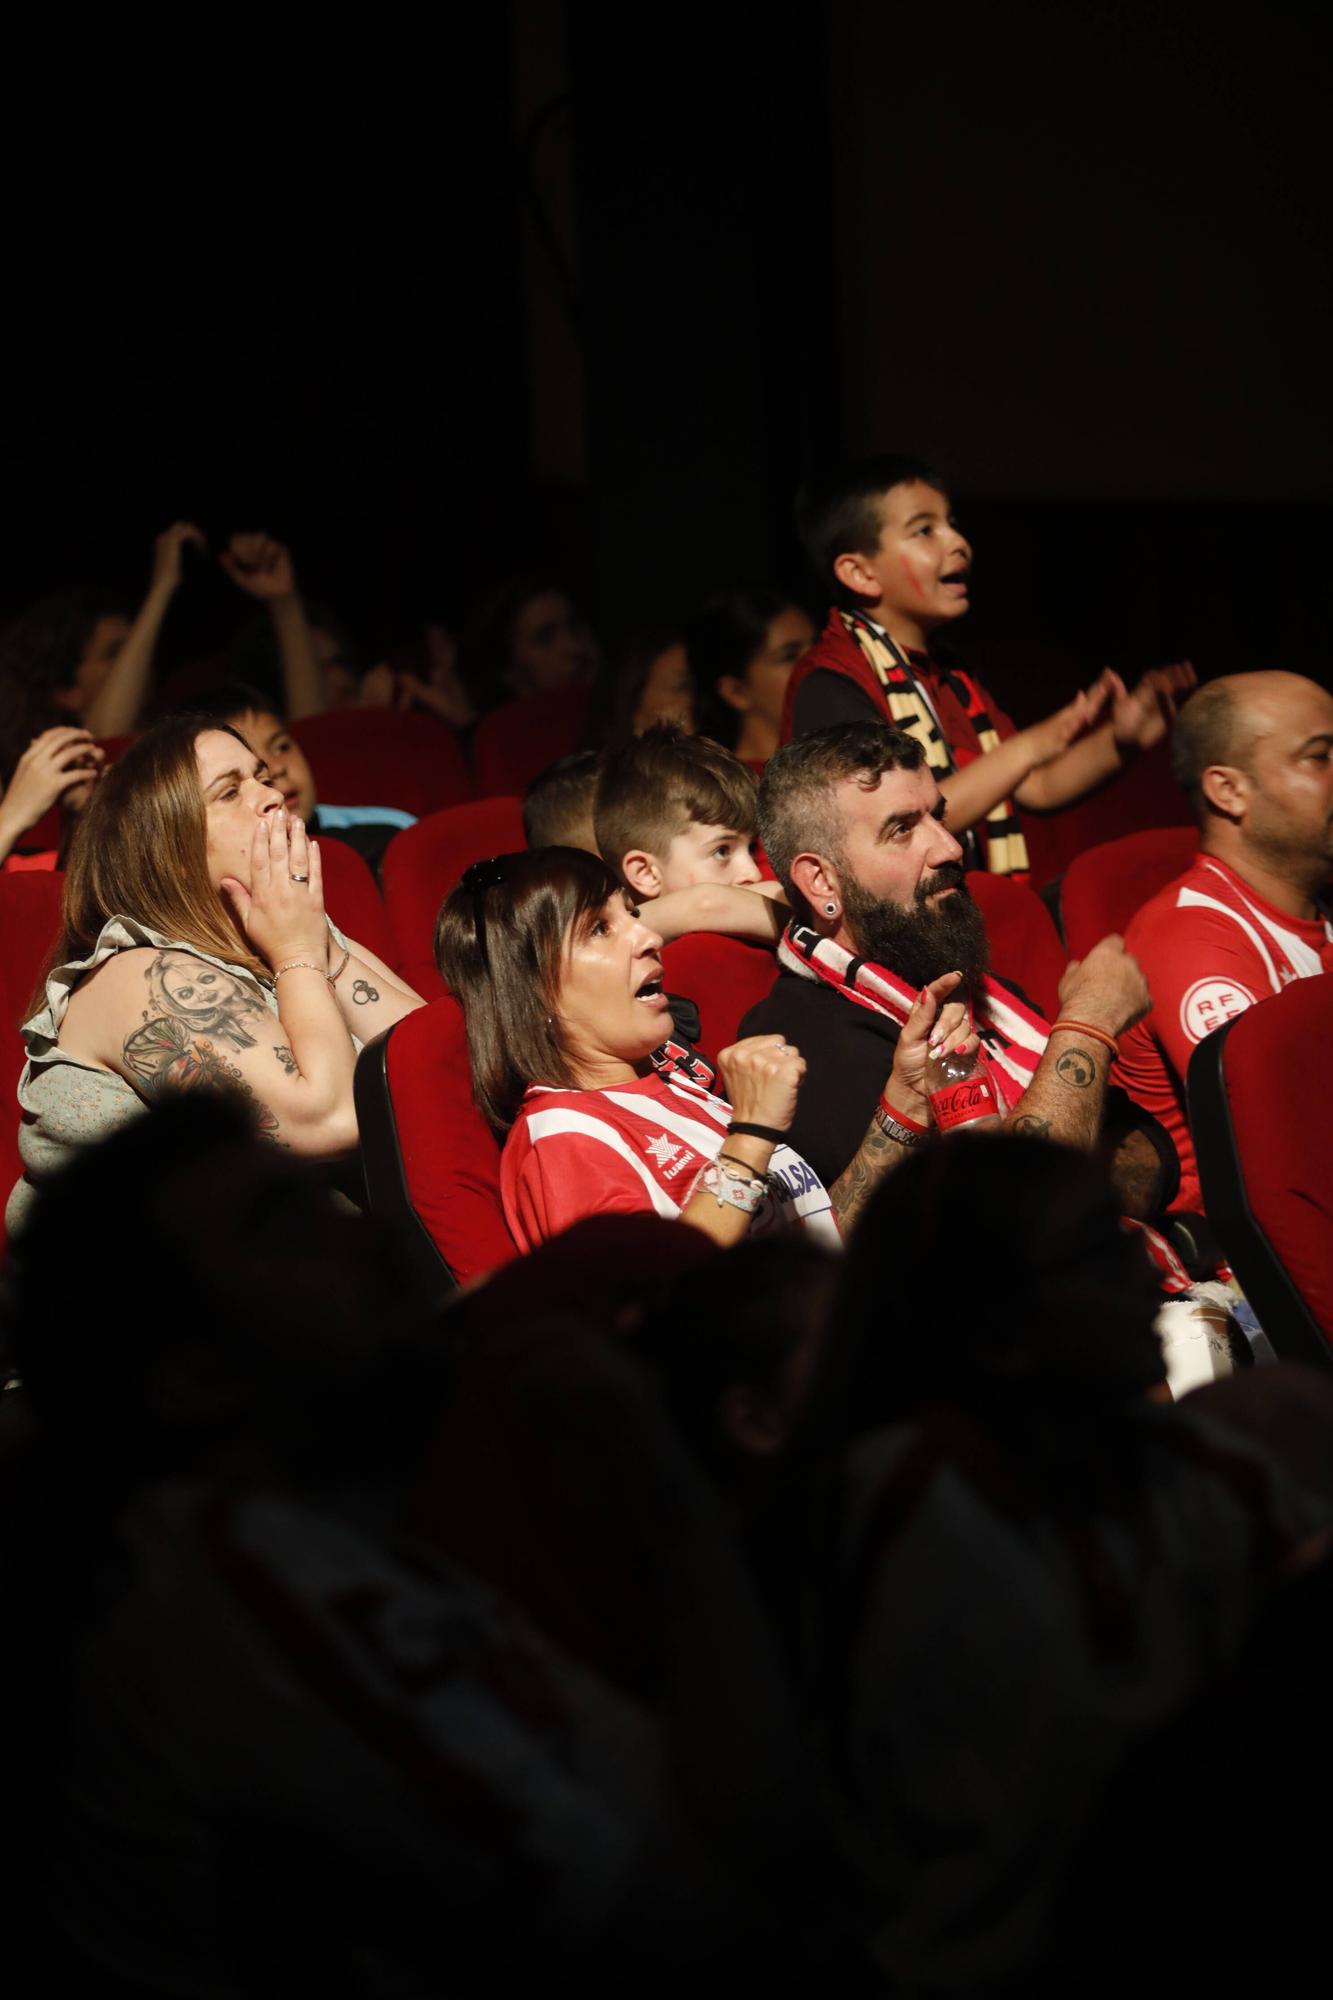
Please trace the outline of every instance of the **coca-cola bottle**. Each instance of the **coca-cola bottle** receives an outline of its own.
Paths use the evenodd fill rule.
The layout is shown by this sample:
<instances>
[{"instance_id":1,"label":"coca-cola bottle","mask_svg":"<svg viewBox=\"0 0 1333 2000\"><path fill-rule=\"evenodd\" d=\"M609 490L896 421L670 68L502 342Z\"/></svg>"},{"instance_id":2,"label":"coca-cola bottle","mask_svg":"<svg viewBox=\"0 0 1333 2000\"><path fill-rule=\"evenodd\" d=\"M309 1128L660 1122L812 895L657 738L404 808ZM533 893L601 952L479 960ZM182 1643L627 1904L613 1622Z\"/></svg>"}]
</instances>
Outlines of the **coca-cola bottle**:
<instances>
[{"instance_id":1,"label":"coca-cola bottle","mask_svg":"<svg viewBox=\"0 0 1333 2000\"><path fill-rule=\"evenodd\" d=\"M927 1059L927 1089L936 1126L942 1132L965 1126L978 1130L992 1128L1000 1123L1001 1110L993 1083L979 1049L960 1051L946 1048L930 1052Z\"/></svg>"}]
</instances>

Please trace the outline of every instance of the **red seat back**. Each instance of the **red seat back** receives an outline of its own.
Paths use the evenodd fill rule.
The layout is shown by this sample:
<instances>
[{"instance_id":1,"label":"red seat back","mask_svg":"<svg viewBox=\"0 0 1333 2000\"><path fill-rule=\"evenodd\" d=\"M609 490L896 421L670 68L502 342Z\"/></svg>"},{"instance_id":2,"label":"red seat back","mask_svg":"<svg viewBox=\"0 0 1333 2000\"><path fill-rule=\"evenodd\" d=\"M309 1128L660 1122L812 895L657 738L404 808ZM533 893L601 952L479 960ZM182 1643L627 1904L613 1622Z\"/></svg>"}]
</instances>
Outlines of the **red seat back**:
<instances>
[{"instance_id":1,"label":"red seat back","mask_svg":"<svg viewBox=\"0 0 1333 2000\"><path fill-rule=\"evenodd\" d=\"M1057 1018L1059 984L1066 966L1066 955L1053 919L1040 897L1028 885L982 871L971 871L966 883L984 915L990 947L991 971L998 977L1016 983L1051 1022Z\"/></svg>"},{"instance_id":2,"label":"red seat back","mask_svg":"<svg viewBox=\"0 0 1333 2000\"><path fill-rule=\"evenodd\" d=\"M1198 828L1169 826L1134 833L1089 849L1072 862L1062 882L1060 898L1066 945L1071 959L1081 959L1105 935L1123 932L1136 912L1165 886L1189 867L1199 847Z\"/></svg>"},{"instance_id":3,"label":"red seat back","mask_svg":"<svg viewBox=\"0 0 1333 2000\"><path fill-rule=\"evenodd\" d=\"M480 799L500 795L521 796L533 779L555 761L573 752L580 743L587 701L587 689L579 687L557 693L527 696L483 715L474 734L472 755L476 794Z\"/></svg>"},{"instance_id":4,"label":"red seat back","mask_svg":"<svg viewBox=\"0 0 1333 2000\"><path fill-rule=\"evenodd\" d=\"M318 795L330 805L392 807L419 817L472 796L472 786L456 734L435 718L419 712L357 707L309 716L292 725L292 732L311 763Z\"/></svg>"},{"instance_id":5,"label":"red seat back","mask_svg":"<svg viewBox=\"0 0 1333 2000\"><path fill-rule=\"evenodd\" d=\"M499 1193L500 1147L473 1101L462 1010L452 996L445 995L406 1017L362 1053L357 1070L357 1106L368 1195L374 1212L425 1232L455 1279L463 1285L512 1260L518 1253L504 1220Z\"/></svg>"},{"instance_id":6,"label":"red seat back","mask_svg":"<svg viewBox=\"0 0 1333 2000\"><path fill-rule=\"evenodd\" d=\"M330 917L348 937L364 946L394 970L398 970L397 945L382 898L369 867L360 854L333 834L320 834L319 847L324 873L325 907Z\"/></svg>"},{"instance_id":7,"label":"red seat back","mask_svg":"<svg viewBox=\"0 0 1333 2000\"><path fill-rule=\"evenodd\" d=\"M1114 779L1075 804L1049 815L1023 814L1022 826L1029 853L1033 886L1040 888L1065 872L1091 846L1103 844L1131 832L1192 824L1188 796L1171 775L1169 745L1165 744L1135 760Z\"/></svg>"},{"instance_id":8,"label":"red seat back","mask_svg":"<svg viewBox=\"0 0 1333 2000\"><path fill-rule=\"evenodd\" d=\"M416 990L428 998L444 990L434 965L433 936L440 905L473 860L524 848L521 810L517 798L494 798L458 805L433 814L395 836L386 850L381 870L386 908L398 949L397 967Z\"/></svg>"},{"instance_id":9,"label":"red seat back","mask_svg":"<svg viewBox=\"0 0 1333 2000\"><path fill-rule=\"evenodd\" d=\"M1333 1031L1333 976L1299 979L1278 995L1262 1000L1200 1043L1192 1055L1188 1076L1188 1103L1206 1214L1280 1358L1333 1364L1333 1127L1320 1098L1317 1077Z\"/></svg>"},{"instance_id":10,"label":"red seat back","mask_svg":"<svg viewBox=\"0 0 1333 2000\"><path fill-rule=\"evenodd\" d=\"M666 989L694 1001L700 1013L700 1050L715 1064L719 1051L736 1041L742 1016L769 992L778 971L773 949L731 937L700 932L688 934L664 948L663 957Z\"/></svg>"},{"instance_id":11,"label":"red seat back","mask_svg":"<svg viewBox=\"0 0 1333 2000\"><path fill-rule=\"evenodd\" d=\"M33 992L60 929L60 909L63 876L53 871L27 871L19 873L0 873L0 1095L4 1108L0 1121L0 1249L3 1245L3 1208L22 1169L16 1144L20 1119L15 1092L26 1055L19 1029L29 1014Z\"/></svg>"}]
</instances>

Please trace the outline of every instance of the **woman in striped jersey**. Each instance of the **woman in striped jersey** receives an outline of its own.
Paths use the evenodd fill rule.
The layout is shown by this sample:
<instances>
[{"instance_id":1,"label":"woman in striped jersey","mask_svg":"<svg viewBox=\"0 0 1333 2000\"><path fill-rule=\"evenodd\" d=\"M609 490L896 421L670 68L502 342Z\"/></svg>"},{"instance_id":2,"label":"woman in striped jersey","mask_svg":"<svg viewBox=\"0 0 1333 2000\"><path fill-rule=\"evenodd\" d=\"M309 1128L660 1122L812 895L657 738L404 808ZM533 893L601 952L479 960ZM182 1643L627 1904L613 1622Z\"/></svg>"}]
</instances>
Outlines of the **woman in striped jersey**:
<instances>
[{"instance_id":1,"label":"woman in striped jersey","mask_svg":"<svg viewBox=\"0 0 1333 2000\"><path fill-rule=\"evenodd\" d=\"M673 1025L662 983L661 940L641 919L631 899L598 857L572 849L548 848L477 863L445 904L436 935L441 973L464 1007L476 1101L505 1144L500 1188L509 1228L524 1250L594 1213L652 1211L687 1222L725 1246L752 1232L793 1224L829 1244L839 1241L836 1205L808 1163L784 1143L806 1067L798 1050L774 1033L742 1040L718 1056L724 1098L701 1081L699 1064L670 1040ZM930 1021L923 1015L903 1033L894 1067L923 1066Z\"/></svg>"}]
</instances>

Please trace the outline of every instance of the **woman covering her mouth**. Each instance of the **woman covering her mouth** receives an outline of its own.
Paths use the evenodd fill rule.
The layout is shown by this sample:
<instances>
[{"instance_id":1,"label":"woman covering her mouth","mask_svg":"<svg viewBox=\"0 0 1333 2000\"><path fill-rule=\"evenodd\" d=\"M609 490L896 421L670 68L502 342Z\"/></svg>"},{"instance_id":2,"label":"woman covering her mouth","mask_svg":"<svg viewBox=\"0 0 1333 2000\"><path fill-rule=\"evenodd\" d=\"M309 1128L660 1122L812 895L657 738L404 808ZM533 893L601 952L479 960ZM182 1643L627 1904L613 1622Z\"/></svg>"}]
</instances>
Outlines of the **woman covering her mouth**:
<instances>
[{"instance_id":1,"label":"woman covering her mouth","mask_svg":"<svg viewBox=\"0 0 1333 2000\"><path fill-rule=\"evenodd\" d=\"M505 1138L500 1191L509 1228L523 1250L595 1213L651 1211L685 1221L724 1246L755 1230L794 1224L831 1243L839 1240L829 1196L812 1169L784 1143L805 1068L798 1051L775 1035L752 1037L720 1052L719 1067L727 1098L716 1095L689 1073L688 1058L669 1041L673 1023L662 985L661 942L601 859L580 850L550 847L475 864L442 908L435 951L442 975L464 1008L475 1096L495 1132Z\"/></svg>"}]
</instances>

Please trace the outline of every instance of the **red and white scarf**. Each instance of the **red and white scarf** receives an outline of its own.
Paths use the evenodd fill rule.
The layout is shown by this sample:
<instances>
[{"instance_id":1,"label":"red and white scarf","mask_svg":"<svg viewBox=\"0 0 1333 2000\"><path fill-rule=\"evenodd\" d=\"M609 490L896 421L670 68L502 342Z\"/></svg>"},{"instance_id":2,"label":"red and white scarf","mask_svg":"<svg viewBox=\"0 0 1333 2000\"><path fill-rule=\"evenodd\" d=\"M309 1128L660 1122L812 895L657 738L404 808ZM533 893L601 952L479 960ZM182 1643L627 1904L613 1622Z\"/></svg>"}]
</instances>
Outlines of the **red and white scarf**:
<instances>
[{"instance_id":1,"label":"red and white scarf","mask_svg":"<svg viewBox=\"0 0 1333 2000\"><path fill-rule=\"evenodd\" d=\"M917 997L916 991L898 976L871 961L857 958L844 948L792 920L778 946L778 958L786 968L801 977L821 981L836 988L848 999L904 1026ZM982 1044L983 1057L1005 1111L1013 1110L1029 1086L1047 1044L1049 1023L989 976L983 981L986 1021L972 1020ZM1164 1292L1173 1296L1189 1289L1192 1282L1171 1246L1147 1224L1125 1216L1124 1224L1141 1232Z\"/></svg>"},{"instance_id":2,"label":"red and white scarf","mask_svg":"<svg viewBox=\"0 0 1333 2000\"><path fill-rule=\"evenodd\" d=\"M777 950L780 963L799 976L819 980L840 990L846 998L904 1026L918 993L897 975L869 960L858 958L836 943L793 921L789 924ZM984 981L985 1019L972 1022L982 1042L983 1055L1005 1109L1013 1109L1028 1087L1048 1041L1048 1023L1007 989L989 977Z\"/></svg>"}]
</instances>

